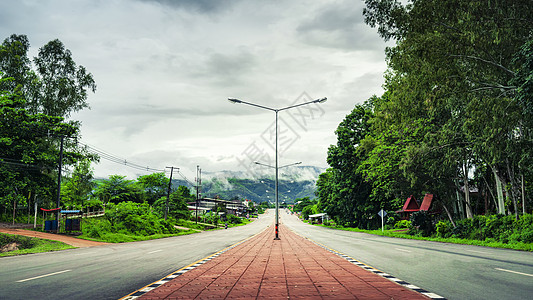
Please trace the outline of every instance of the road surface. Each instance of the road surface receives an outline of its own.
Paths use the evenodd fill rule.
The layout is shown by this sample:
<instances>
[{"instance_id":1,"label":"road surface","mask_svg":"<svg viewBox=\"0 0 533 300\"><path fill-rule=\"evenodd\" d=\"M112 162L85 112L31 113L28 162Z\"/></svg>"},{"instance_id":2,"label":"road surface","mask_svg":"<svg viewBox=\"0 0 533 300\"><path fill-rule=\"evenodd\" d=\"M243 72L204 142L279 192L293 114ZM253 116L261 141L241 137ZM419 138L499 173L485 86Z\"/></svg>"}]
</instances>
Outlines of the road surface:
<instances>
[{"instance_id":1,"label":"road surface","mask_svg":"<svg viewBox=\"0 0 533 300\"><path fill-rule=\"evenodd\" d=\"M269 212L251 224L224 230L209 231L190 235L147 241L82 248L53 252L0 258L0 299L118 299L179 269L260 232L273 224L274 212Z\"/></svg>"},{"instance_id":2,"label":"road surface","mask_svg":"<svg viewBox=\"0 0 533 300\"><path fill-rule=\"evenodd\" d=\"M533 253L511 250L465 245L401 239L370 235L362 233L343 231L308 225L284 211L280 212L281 222L297 233L345 254L364 263L410 283L449 299L533 299Z\"/></svg>"}]
</instances>

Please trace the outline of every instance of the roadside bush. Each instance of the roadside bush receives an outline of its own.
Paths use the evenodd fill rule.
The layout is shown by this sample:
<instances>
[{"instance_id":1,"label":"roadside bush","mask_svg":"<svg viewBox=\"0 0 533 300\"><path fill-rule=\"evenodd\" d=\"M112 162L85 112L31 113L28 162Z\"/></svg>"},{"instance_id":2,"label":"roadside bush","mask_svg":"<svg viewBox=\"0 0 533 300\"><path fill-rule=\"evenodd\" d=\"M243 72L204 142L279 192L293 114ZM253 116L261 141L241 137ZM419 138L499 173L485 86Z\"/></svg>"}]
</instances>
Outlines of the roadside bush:
<instances>
[{"instance_id":1,"label":"roadside bush","mask_svg":"<svg viewBox=\"0 0 533 300\"><path fill-rule=\"evenodd\" d=\"M102 239L109 233L127 235L146 236L158 234L171 234L179 232L170 221L166 221L150 211L149 205L145 203L141 204L127 201L119 203L115 205L109 205L104 218L90 219L85 219L82 228L84 235L93 238Z\"/></svg>"},{"instance_id":2,"label":"roadside bush","mask_svg":"<svg viewBox=\"0 0 533 300\"><path fill-rule=\"evenodd\" d=\"M518 242L529 243L533 243L533 214L521 215L517 221L514 215L490 215L488 216L478 215L471 219L465 219L457 221L457 227L450 230L452 237L485 241L496 241L504 243L514 243ZM442 225L437 224L437 236L442 237L448 237L442 234L445 230ZM449 230L446 227L446 232Z\"/></svg>"},{"instance_id":3,"label":"roadside bush","mask_svg":"<svg viewBox=\"0 0 533 300\"><path fill-rule=\"evenodd\" d=\"M431 216L427 211L419 211L412 213L410 218L411 224L410 231L409 229L409 234L416 235L421 235L426 237L431 235L433 233L434 229Z\"/></svg>"},{"instance_id":4,"label":"roadside bush","mask_svg":"<svg viewBox=\"0 0 533 300\"><path fill-rule=\"evenodd\" d=\"M407 220L399 220L394 224L394 228L396 229L407 228L411 227L411 221Z\"/></svg>"},{"instance_id":5,"label":"roadside bush","mask_svg":"<svg viewBox=\"0 0 533 300\"><path fill-rule=\"evenodd\" d=\"M452 222L441 220L435 225L436 232L436 236L438 237L447 238L451 236L452 234L453 227L451 223Z\"/></svg>"},{"instance_id":6,"label":"roadside bush","mask_svg":"<svg viewBox=\"0 0 533 300\"><path fill-rule=\"evenodd\" d=\"M32 248L36 245L37 239L34 239L30 237L16 235L6 234L0 233L0 248L12 243L17 243L19 249L28 249Z\"/></svg>"},{"instance_id":7,"label":"roadside bush","mask_svg":"<svg viewBox=\"0 0 533 300\"><path fill-rule=\"evenodd\" d=\"M232 214L227 214L226 217L227 222L231 224L241 224L242 222L241 218L238 217Z\"/></svg>"}]
</instances>

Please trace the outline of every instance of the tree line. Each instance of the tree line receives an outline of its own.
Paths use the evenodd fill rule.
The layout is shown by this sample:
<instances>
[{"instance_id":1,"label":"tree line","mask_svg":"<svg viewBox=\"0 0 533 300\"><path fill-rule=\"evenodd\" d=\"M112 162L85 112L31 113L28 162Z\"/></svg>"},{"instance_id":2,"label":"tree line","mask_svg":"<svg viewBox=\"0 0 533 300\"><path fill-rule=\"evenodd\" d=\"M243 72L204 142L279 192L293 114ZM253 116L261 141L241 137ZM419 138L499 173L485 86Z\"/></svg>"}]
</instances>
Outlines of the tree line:
<instances>
[{"instance_id":1,"label":"tree line","mask_svg":"<svg viewBox=\"0 0 533 300\"><path fill-rule=\"evenodd\" d=\"M318 208L326 212L339 224L363 228L376 228L379 223L377 213L381 208L390 211L399 210L410 194L420 198L426 193L434 194L433 210L451 221L465 218L470 219L477 215L501 214L518 216L531 211L531 194L533 179L533 145L532 141L533 105L533 13L530 0L494 1L460 1L413 0L405 4L395 0L365 0L364 19L369 26L374 27L385 41L392 40L396 44L386 49L387 70L385 74L384 93L379 96L374 96L354 108L339 125L336 131L337 143L329 147L327 160L330 168L320 176L317 185Z\"/></svg>"},{"instance_id":2,"label":"tree line","mask_svg":"<svg viewBox=\"0 0 533 300\"><path fill-rule=\"evenodd\" d=\"M84 160L94 161L98 158L76 144L76 140L80 134L80 122L66 119L73 113L88 107L87 99L89 92L95 92L96 85L92 75L82 66L78 66L72 58L72 53L56 38L40 48L36 57L30 59L28 55L30 44L27 36L14 34L4 40L0 48L0 206L5 213L38 201L45 207L52 207L56 197L60 153L62 156L62 167L71 167Z\"/></svg>"}]
</instances>

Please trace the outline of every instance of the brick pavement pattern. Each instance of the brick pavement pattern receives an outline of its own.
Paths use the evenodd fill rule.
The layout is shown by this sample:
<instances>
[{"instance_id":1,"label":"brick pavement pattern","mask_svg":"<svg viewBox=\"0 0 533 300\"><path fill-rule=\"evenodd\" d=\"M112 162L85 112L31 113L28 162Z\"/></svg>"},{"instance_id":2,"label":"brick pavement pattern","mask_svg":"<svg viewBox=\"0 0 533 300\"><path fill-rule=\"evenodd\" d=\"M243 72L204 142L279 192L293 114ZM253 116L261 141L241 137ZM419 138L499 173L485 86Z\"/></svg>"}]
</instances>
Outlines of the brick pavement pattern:
<instances>
[{"instance_id":1,"label":"brick pavement pattern","mask_svg":"<svg viewBox=\"0 0 533 300\"><path fill-rule=\"evenodd\" d=\"M413 291L353 264L294 233L281 224L279 236L282 240L274 240L274 225L261 233L206 263L173 279L140 297L140 299L430 299Z\"/></svg>"}]
</instances>

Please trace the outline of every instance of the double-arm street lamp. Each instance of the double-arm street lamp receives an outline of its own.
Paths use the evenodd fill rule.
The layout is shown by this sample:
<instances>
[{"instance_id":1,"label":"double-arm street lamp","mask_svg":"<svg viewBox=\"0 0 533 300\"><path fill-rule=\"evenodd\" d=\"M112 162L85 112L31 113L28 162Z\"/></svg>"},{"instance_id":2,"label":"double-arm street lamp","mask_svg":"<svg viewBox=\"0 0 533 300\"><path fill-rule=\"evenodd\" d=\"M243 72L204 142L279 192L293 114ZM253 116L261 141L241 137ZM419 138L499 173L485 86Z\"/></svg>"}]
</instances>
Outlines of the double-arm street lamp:
<instances>
[{"instance_id":1,"label":"double-arm street lamp","mask_svg":"<svg viewBox=\"0 0 533 300\"><path fill-rule=\"evenodd\" d=\"M279 212L278 189L278 175L279 171L278 162L278 112L305 105L316 103L321 103L325 102L328 98L322 98L298 104L292 105L287 107L276 109L252 103L244 101L234 98L228 98L229 101L235 104L245 104L268 110L275 112L275 132L276 130L275 139L275 175L275 240L279 239L278 229L279 227Z\"/></svg>"}]
</instances>

